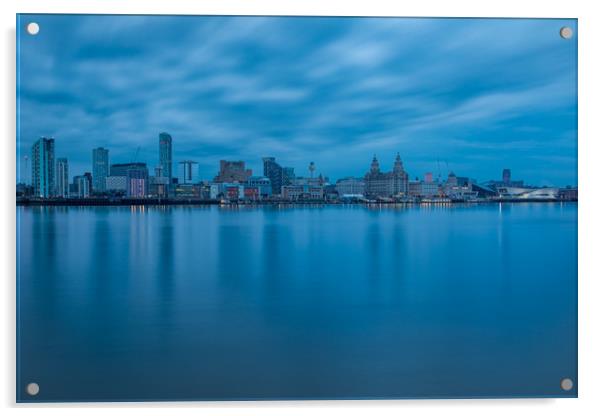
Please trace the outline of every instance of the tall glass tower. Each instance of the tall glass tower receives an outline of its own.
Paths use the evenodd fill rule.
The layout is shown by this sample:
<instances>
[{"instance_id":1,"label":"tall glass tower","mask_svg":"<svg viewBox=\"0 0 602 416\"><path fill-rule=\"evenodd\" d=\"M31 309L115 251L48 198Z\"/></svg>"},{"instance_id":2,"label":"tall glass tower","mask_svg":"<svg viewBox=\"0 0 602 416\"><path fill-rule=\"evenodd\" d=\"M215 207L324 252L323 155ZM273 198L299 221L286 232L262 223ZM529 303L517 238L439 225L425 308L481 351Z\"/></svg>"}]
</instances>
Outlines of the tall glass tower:
<instances>
[{"instance_id":1,"label":"tall glass tower","mask_svg":"<svg viewBox=\"0 0 602 416\"><path fill-rule=\"evenodd\" d=\"M68 160L65 158L57 158L56 162L57 166L56 171L56 196L62 198L69 198L69 179Z\"/></svg>"},{"instance_id":2,"label":"tall glass tower","mask_svg":"<svg viewBox=\"0 0 602 416\"><path fill-rule=\"evenodd\" d=\"M271 180L272 192L273 195L280 195L283 182L283 170L281 166L276 162L274 157L263 157L263 175Z\"/></svg>"},{"instance_id":3,"label":"tall glass tower","mask_svg":"<svg viewBox=\"0 0 602 416\"><path fill-rule=\"evenodd\" d=\"M32 147L32 179L33 193L34 197L47 198L54 196L55 192L55 163L54 156L55 142L53 138L42 137L34 143Z\"/></svg>"},{"instance_id":4,"label":"tall glass tower","mask_svg":"<svg viewBox=\"0 0 602 416\"><path fill-rule=\"evenodd\" d=\"M101 147L93 149L92 153L93 165L92 163L93 168L92 175L93 179L92 188L94 191L101 192L106 191L106 179L108 175L109 171L109 150Z\"/></svg>"},{"instance_id":5,"label":"tall glass tower","mask_svg":"<svg viewBox=\"0 0 602 416\"><path fill-rule=\"evenodd\" d=\"M167 133L164 132L159 134L159 164L160 164L163 176L169 179L169 183L171 183L172 175L172 137Z\"/></svg>"}]
</instances>

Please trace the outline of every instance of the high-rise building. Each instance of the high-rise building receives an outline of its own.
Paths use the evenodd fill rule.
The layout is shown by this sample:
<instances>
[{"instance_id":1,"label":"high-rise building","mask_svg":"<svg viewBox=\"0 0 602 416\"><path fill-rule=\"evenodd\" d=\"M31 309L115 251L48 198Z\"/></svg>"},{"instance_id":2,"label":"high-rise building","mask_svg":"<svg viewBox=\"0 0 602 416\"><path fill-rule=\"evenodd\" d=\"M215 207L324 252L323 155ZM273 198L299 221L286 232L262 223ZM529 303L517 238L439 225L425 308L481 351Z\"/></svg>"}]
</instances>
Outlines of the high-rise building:
<instances>
[{"instance_id":1,"label":"high-rise building","mask_svg":"<svg viewBox=\"0 0 602 416\"><path fill-rule=\"evenodd\" d=\"M69 198L69 177L68 160L65 158L57 158L56 163L56 196L62 198Z\"/></svg>"},{"instance_id":2,"label":"high-rise building","mask_svg":"<svg viewBox=\"0 0 602 416\"><path fill-rule=\"evenodd\" d=\"M106 180L106 190L111 192L124 193L127 189L127 176L108 176Z\"/></svg>"},{"instance_id":3,"label":"high-rise building","mask_svg":"<svg viewBox=\"0 0 602 416\"><path fill-rule=\"evenodd\" d=\"M192 183L193 181L194 174L193 173L193 166L198 164L199 163L191 160L186 160L184 161L179 162L183 167L183 183Z\"/></svg>"},{"instance_id":4,"label":"high-rise building","mask_svg":"<svg viewBox=\"0 0 602 416\"><path fill-rule=\"evenodd\" d=\"M85 177L88 182L89 193L90 192L91 194L94 190L93 184L93 180L92 173L90 172L85 172L83 176Z\"/></svg>"},{"instance_id":5,"label":"high-rise building","mask_svg":"<svg viewBox=\"0 0 602 416\"><path fill-rule=\"evenodd\" d=\"M283 168L276 162L274 157L263 157L263 175L269 179L271 183L273 195L280 195L283 182Z\"/></svg>"},{"instance_id":6,"label":"high-rise building","mask_svg":"<svg viewBox=\"0 0 602 416\"><path fill-rule=\"evenodd\" d=\"M113 164L110 167L110 175L107 179L107 189L113 191L124 191L128 197L143 197L148 195L149 191L149 180L148 169L146 163L138 162L133 163Z\"/></svg>"},{"instance_id":7,"label":"high-rise building","mask_svg":"<svg viewBox=\"0 0 602 416\"><path fill-rule=\"evenodd\" d=\"M507 168L505 169L503 169L502 176L502 182L506 185L510 185L511 181L511 170Z\"/></svg>"},{"instance_id":8,"label":"high-rise building","mask_svg":"<svg viewBox=\"0 0 602 416\"><path fill-rule=\"evenodd\" d=\"M95 192L102 192L106 191L106 179L109 173L109 150L101 147L93 149L92 153L93 179L92 185Z\"/></svg>"},{"instance_id":9,"label":"high-rise building","mask_svg":"<svg viewBox=\"0 0 602 416\"><path fill-rule=\"evenodd\" d=\"M168 178L170 183L173 176L172 171L172 137L167 133L164 132L159 134L159 163L162 169L163 176Z\"/></svg>"},{"instance_id":10,"label":"high-rise building","mask_svg":"<svg viewBox=\"0 0 602 416\"><path fill-rule=\"evenodd\" d=\"M128 163L110 164L110 176L120 176L127 177L127 171L131 169L147 169L146 163L140 162L136 162L132 163Z\"/></svg>"},{"instance_id":11,"label":"high-rise building","mask_svg":"<svg viewBox=\"0 0 602 416\"><path fill-rule=\"evenodd\" d=\"M54 158L55 142L53 138L42 137L34 143L32 147L32 179L33 192L34 197L47 198L54 196L55 192L55 162Z\"/></svg>"},{"instance_id":12,"label":"high-rise building","mask_svg":"<svg viewBox=\"0 0 602 416\"><path fill-rule=\"evenodd\" d=\"M237 182L241 183L246 182L248 178L252 176L252 170L245 168L245 161L234 161L220 160L220 165L219 174L214 178L214 182L220 183L231 182Z\"/></svg>"},{"instance_id":13,"label":"high-rise building","mask_svg":"<svg viewBox=\"0 0 602 416\"><path fill-rule=\"evenodd\" d=\"M89 198L91 190L90 187L90 179L84 175L83 175L73 177L73 183L75 192L75 196L79 198Z\"/></svg>"},{"instance_id":14,"label":"high-rise building","mask_svg":"<svg viewBox=\"0 0 602 416\"><path fill-rule=\"evenodd\" d=\"M287 185L291 185L296 177L293 167L283 167L282 170L282 185L286 186Z\"/></svg>"}]
</instances>

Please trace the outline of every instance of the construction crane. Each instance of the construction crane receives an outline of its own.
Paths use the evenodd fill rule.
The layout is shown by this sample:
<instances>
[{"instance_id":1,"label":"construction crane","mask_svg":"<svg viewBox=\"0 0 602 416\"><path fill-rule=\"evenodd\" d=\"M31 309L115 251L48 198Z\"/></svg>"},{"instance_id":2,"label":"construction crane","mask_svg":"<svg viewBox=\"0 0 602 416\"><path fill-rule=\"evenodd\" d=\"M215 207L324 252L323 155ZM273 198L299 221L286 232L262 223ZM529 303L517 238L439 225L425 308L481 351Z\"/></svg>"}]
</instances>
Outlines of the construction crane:
<instances>
[{"instance_id":1,"label":"construction crane","mask_svg":"<svg viewBox=\"0 0 602 416\"><path fill-rule=\"evenodd\" d=\"M138 146L135 152L135 154L133 159L133 163L136 163L137 161L140 149L140 146Z\"/></svg>"}]
</instances>

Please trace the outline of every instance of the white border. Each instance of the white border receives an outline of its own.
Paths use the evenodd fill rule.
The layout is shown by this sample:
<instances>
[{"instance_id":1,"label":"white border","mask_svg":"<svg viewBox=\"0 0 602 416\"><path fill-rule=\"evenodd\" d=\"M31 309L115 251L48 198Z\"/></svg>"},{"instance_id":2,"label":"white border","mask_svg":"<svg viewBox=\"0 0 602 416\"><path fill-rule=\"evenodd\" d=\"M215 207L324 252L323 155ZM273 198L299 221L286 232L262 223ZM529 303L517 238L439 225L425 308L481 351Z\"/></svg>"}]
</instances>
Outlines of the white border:
<instances>
[{"instance_id":1,"label":"white border","mask_svg":"<svg viewBox=\"0 0 602 416\"><path fill-rule=\"evenodd\" d=\"M0 404L9 410L30 413L41 407L51 414L80 413L83 407L87 412L103 414L110 410L124 408L133 414L163 415L165 411L192 414L210 410L213 415L236 412L255 415L316 413L324 415L338 412L348 414L397 414L406 411L434 414L443 412L447 415L524 413L553 415L586 414L602 408L599 377L601 373L602 331L602 271L597 257L602 256L601 231L602 155L600 151L602 138L602 92L601 85L602 63L600 43L602 39L602 17L596 2L503 0L495 2L467 0L424 0L405 2L377 0L362 1L342 0L244 0L204 1L182 0L35 0L19 1L3 0L0 4L2 11L2 51L0 68L3 91L0 102L2 121L1 181L3 198L0 210L2 240L0 252L2 269L1 329ZM419 16L490 17L558 17L579 19L579 296L579 399L503 400L338 401L149 403L143 404L83 404L15 405L15 213L14 189L15 179L15 16L16 12L27 13L203 14Z\"/></svg>"}]
</instances>

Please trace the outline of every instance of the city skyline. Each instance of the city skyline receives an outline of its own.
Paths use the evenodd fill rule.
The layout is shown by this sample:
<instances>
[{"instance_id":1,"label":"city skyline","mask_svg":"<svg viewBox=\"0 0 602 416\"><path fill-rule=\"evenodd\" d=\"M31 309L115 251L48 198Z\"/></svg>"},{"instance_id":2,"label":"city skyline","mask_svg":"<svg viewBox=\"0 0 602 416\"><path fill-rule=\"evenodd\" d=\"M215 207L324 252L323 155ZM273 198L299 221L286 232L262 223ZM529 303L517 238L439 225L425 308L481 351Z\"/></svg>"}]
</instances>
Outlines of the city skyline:
<instances>
[{"instance_id":1,"label":"city skyline","mask_svg":"<svg viewBox=\"0 0 602 416\"><path fill-rule=\"evenodd\" d=\"M241 163L245 166L250 166L249 161L243 160L216 160L216 174L201 178L200 173L195 174L193 167L199 163L191 160L175 161L171 160L173 137L165 131L158 134L159 142L159 149L158 153L160 162L155 165L146 161L136 159L131 161L112 161L109 156L110 150L102 147L93 148L91 162L88 168L78 174L69 174L69 158L56 156L56 140L52 137L41 137L32 144L30 154L26 155L30 180L20 182L17 177L17 184L21 183L35 186L33 173L37 150L41 141L52 140L52 158L55 159L53 173L53 179L56 192L60 194L59 176L65 175L67 185L72 179L85 175L92 175L92 183L96 191L105 191L106 187L105 182L113 165L128 165L132 164L145 165L149 176L157 176L159 172L164 177L173 178L182 183L192 183L211 182L220 176L224 165L237 164ZM449 175L460 174L467 178L474 180L476 184L499 180L510 182L511 168L506 167L501 170L501 174L490 178L478 178L468 176L449 168L449 163L445 160L436 162L436 170L414 173L405 168L400 153L396 152L395 157L391 159L391 163L374 153L370 159L370 167L364 166L364 173L357 175L345 175L333 178L316 168L314 161L306 162L306 168L298 171L296 167L281 166L285 173L288 168L291 177L307 178L317 176L328 178L333 184L339 180L351 178L363 179L365 175L374 169L375 160L380 171L395 170L399 169L398 164L401 163L401 170L407 173L409 180L425 181L427 177L434 182L444 182ZM261 177L265 176L265 164L267 159L279 164L286 163L286 159L273 156L261 156L262 165L258 170L247 169L248 176ZM100 150L103 155L103 170L99 178L94 172L97 168L97 154ZM563 185L552 184L553 187L576 187L576 183ZM173 175L174 170L179 171L178 165L186 165L180 176L179 172ZM528 186L536 186L528 181L520 180ZM246 180L238 179L230 182L246 182ZM97 184L100 179L103 185L99 188ZM169 145L164 144L167 136L169 140ZM163 175L166 171L171 173ZM169 153L169 158L165 157Z\"/></svg>"},{"instance_id":2,"label":"city skyline","mask_svg":"<svg viewBox=\"0 0 602 416\"><path fill-rule=\"evenodd\" d=\"M111 163L144 160L151 170L159 164L155 139L157 132L167 131L174 137L173 167L180 177L177 161L196 160L201 179L216 175L215 160L245 160L254 172L260 172L262 156L275 156L303 175L309 161L315 162L318 171L332 178L364 175L366 159L376 153L385 166L394 163L385 156L399 151L412 177L435 171L440 160L442 174L449 169L482 180L497 178L502 169L510 166L532 185L564 186L577 184L576 99L576 42L566 42L558 36L559 26L576 26L575 20L467 19L423 19L260 17L211 17L81 16L34 15L44 29L38 36L21 38L19 48L23 71L20 79L19 166L39 135L57 137L56 156L68 158L70 172L79 176L90 169L90 148L103 147L111 150ZM91 17L104 26L102 33L89 28Z\"/></svg>"}]
</instances>

